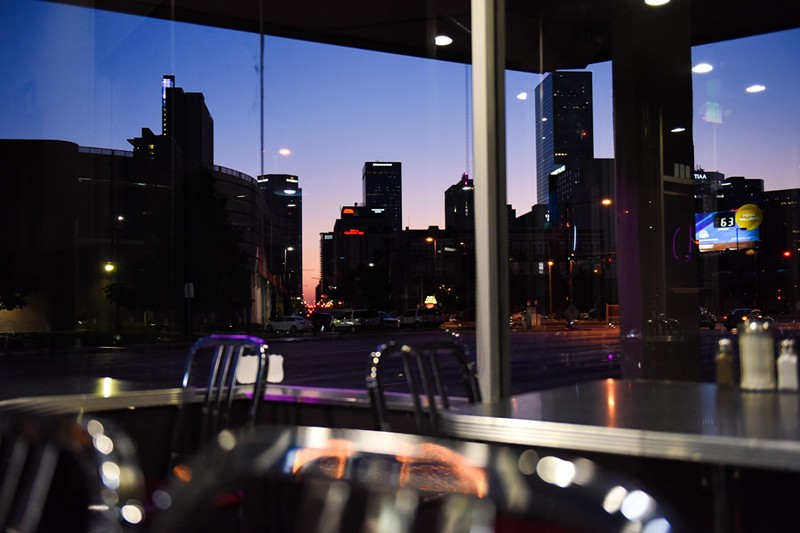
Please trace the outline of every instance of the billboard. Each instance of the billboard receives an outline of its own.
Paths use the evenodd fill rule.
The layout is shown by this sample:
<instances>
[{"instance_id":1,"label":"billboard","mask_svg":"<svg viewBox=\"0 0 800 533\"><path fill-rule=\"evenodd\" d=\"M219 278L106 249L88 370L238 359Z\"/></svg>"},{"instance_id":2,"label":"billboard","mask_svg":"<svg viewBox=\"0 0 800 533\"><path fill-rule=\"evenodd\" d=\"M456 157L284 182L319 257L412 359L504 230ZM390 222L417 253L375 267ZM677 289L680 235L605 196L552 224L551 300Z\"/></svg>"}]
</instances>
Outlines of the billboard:
<instances>
[{"instance_id":1,"label":"billboard","mask_svg":"<svg viewBox=\"0 0 800 533\"><path fill-rule=\"evenodd\" d=\"M737 209L722 211L695 214L695 236L700 252L718 252L728 250L744 250L756 247L760 237L761 210L753 204L747 204Z\"/></svg>"}]
</instances>

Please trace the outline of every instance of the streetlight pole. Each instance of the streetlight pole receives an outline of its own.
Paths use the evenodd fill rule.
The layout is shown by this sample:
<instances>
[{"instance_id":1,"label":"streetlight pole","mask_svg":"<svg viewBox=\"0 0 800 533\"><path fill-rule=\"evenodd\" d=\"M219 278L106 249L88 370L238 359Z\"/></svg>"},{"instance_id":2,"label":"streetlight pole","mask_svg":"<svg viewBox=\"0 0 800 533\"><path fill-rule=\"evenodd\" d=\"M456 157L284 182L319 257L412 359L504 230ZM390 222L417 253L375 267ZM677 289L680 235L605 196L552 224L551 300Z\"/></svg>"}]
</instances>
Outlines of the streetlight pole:
<instances>
[{"instance_id":1,"label":"streetlight pole","mask_svg":"<svg viewBox=\"0 0 800 533\"><path fill-rule=\"evenodd\" d=\"M284 249L283 277L283 283L284 289L288 294L288 286L287 288L288 277L287 273L288 269L287 260L288 256L287 255L289 251L294 251L294 247L289 246Z\"/></svg>"},{"instance_id":2,"label":"streetlight pole","mask_svg":"<svg viewBox=\"0 0 800 533\"><path fill-rule=\"evenodd\" d=\"M554 263L551 259L547 262L548 268L548 285L549 299L548 297L549 303L549 317L552 318L553 312L552 284L552 267Z\"/></svg>"},{"instance_id":3,"label":"streetlight pole","mask_svg":"<svg viewBox=\"0 0 800 533\"><path fill-rule=\"evenodd\" d=\"M433 244L433 295L435 296L436 291L438 283L438 253L437 238L428 236L425 241Z\"/></svg>"}]
</instances>

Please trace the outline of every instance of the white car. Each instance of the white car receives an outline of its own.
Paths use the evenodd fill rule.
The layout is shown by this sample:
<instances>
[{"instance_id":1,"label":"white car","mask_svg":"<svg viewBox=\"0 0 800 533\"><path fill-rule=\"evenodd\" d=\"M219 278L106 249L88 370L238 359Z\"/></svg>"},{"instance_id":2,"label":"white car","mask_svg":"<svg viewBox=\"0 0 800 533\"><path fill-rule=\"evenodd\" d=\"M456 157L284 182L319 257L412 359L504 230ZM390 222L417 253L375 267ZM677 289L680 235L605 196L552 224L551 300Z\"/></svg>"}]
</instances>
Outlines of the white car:
<instances>
[{"instance_id":1,"label":"white car","mask_svg":"<svg viewBox=\"0 0 800 533\"><path fill-rule=\"evenodd\" d=\"M301 316L296 316L284 316L268 321L265 325L265 331L269 333L276 332L287 332L291 334L294 334L313 331L313 323L309 320Z\"/></svg>"}]
</instances>

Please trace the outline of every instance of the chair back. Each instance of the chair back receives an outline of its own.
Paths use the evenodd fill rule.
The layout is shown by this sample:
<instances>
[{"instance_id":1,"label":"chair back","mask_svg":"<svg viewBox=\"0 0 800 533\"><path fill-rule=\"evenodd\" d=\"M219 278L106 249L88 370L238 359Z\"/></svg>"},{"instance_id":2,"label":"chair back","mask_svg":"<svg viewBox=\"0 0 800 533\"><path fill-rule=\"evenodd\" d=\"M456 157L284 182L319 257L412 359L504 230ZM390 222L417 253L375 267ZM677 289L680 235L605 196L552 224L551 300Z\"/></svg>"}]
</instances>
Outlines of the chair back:
<instances>
[{"instance_id":1,"label":"chair back","mask_svg":"<svg viewBox=\"0 0 800 533\"><path fill-rule=\"evenodd\" d=\"M268 366L267 352L268 348L263 339L253 336L241 335L215 334L200 339L192 346L187 357L182 382L183 387L200 385L204 388L202 426L200 438L205 441L222 429L229 427L232 406L240 381L237 380L238 370L246 357L255 358L255 377L244 382L248 388L247 392L252 396L247 415L246 424L253 425L263 396ZM199 375L200 383L195 383L195 377ZM206 355L205 361L200 360Z\"/></svg>"},{"instance_id":2,"label":"chair back","mask_svg":"<svg viewBox=\"0 0 800 533\"><path fill-rule=\"evenodd\" d=\"M416 429L419 433L435 435L439 432L439 409L450 409L450 384L460 382L467 401L473 403L482 401L474 363L470 358L466 349L456 335L449 338L421 343L413 347L407 344L391 342L378 346L369 356L366 380L375 429L391 430L386 399L387 379L386 374L394 370L390 361L400 361L405 388L412 398Z\"/></svg>"},{"instance_id":3,"label":"chair back","mask_svg":"<svg viewBox=\"0 0 800 533\"><path fill-rule=\"evenodd\" d=\"M202 393L199 421L191 416L189 406L180 404L178 418L173 431L171 450L172 465L180 463L220 431L233 425L231 417L234 400L238 395L245 394L249 402L243 424L250 427L254 424L265 392L269 361L268 348L263 339L247 335L225 334L215 334L198 339L189 350L185 363L182 384L185 389L194 388Z\"/></svg>"}]
</instances>

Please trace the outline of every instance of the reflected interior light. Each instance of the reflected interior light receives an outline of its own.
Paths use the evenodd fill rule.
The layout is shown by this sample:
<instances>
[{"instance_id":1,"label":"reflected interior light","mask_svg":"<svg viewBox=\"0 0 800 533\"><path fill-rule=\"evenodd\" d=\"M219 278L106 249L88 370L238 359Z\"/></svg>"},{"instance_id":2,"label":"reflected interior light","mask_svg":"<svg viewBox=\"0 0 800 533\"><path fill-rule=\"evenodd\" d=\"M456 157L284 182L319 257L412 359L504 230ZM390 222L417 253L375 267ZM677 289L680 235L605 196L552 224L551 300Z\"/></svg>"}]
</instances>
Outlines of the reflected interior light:
<instances>
[{"instance_id":1,"label":"reflected interior light","mask_svg":"<svg viewBox=\"0 0 800 533\"><path fill-rule=\"evenodd\" d=\"M171 507L172 501L171 497L168 492L162 489L157 489L159 490L154 491L151 497L153 502L159 509L163 510L167 509Z\"/></svg>"},{"instance_id":2,"label":"reflected interior light","mask_svg":"<svg viewBox=\"0 0 800 533\"><path fill-rule=\"evenodd\" d=\"M757 93L762 92L766 90L766 86L759 84L755 84L746 88L746 92L749 93Z\"/></svg>"},{"instance_id":3,"label":"reflected interior light","mask_svg":"<svg viewBox=\"0 0 800 533\"><path fill-rule=\"evenodd\" d=\"M576 472L574 463L551 456L541 458L536 469L537 473L542 480L548 483L564 488L571 485L575 477Z\"/></svg>"},{"instance_id":4,"label":"reflected interior light","mask_svg":"<svg viewBox=\"0 0 800 533\"><path fill-rule=\"evenodd\" d=\"M691 68L692 72L699 74L704 74L713 71L713 67L711 64L707 63L700 63Z\"/></svg>"},{"instance_id":5,"label":"reflected interior light","mask_svg":"<svg viewBox=\"0 0 800 533\"><path fill-rule=\"evenodd\" d=\"M172 470L173 475L182 482L186 483L190 482L192 478L192 474L191 469L187 466L183 464L179 464L174 466Z\"/></svg>"},{"instance_id":6,"label":"reflected interior light","mask_svg":"<svg viewBox=\"0 0 800 533\"><path fill-rule=\"evenodd\" d=\"M539 460L538 454L533 450L526 450L520 455L518 463L518 467L521 473L525 475L532 475L536 471L536 467Z\"/></svg>"},{"instance_id":7,"label":"reflected interior light","mask_svg":"<svg viewBox=\"0 0 800 533\"><path fill-rule=\"evenodd\" d=\"M652 497L646 493L640 490L634 490L627 495L623 501L620 509L623 515L630 521L638 521L646 518L654 511L654 501Z\"/></svg>"},{"instance_id":8,"label":"reflected interior light","mask_svg":"<svg viewBox=\"0 0 800 533\"><path fill-rule=\"evenodd\" d=\"M452 44L453 40L452 38L446 35L437 35L434 40L436 46L448 46L448 45Z\"/></svg>"},{"instance_id":9,"label":"reflected interior light","mask_svg":"<svg viewBox=\"0 0 800 533\"><path fill-rule=\"evenodd\" d=\"M676 127L670 130L673 133L678 133L686 131L686 128L682 127Z\"/></svg>"},{"instance_id":10,"label":"reflected interior light","mask_svg":"<svg viewBox=\"0 0 800 533\"><path fill-rule=\"evenodd\" d=\"M313 461L323 474L334 479L339 479L343 478L347 461L355 452L354 444L350 441L345 439L330 439L325 448L301 448L297 450L294 455L294 460L291 469L291 474L296 474L301 473L303 469Z\"/></svg>"},{"instance_id":11,"label":"reflected interior light","mask_svg":"<svg viewBox=\"0 0 800 533\"><path fill-rule=\"evenodd\" d=\"M670 2L670 0L645 0L645 4L649 6L652 6L656 7L658 6L662 6Z\"/></svg>"},{"instance_id":12,"label":"reflected interior light","mask_svg":"<svg viewBox=\"0 0 800 533\"><path fill-rule=\"evenodd\" d=\"M119 487L120 483L120 468L118 464L112 461L105 461L101 467L101 475L103 482L107 487L115 489Z\"/></svg>"},{"instance_id":13,"label":"reflected interior light","mask_svg":"<svg viewBox=\"0 0 800 533\"><path fill-rule=\"evenodd\" d=\"M580 486L587 486L591 484L595 477L596 473L596 466L594 462L588 459L583 458L579 458L574 461L575 470L574 483Z\"/></svg>"},{"instance_id":14,"label":"reflected interior light","mask_svg":"<svg viewBox=\"0 0 800 533\"><path fill-rule=\"evenodd\" d=\"M108 398L115 394L118 390L117 383L114 379L109 377L105 377L100 380L98 393L104 398Z\"/></svg>"},{"instance_id":15,"label":"reflected interior light","mask_svg":"<svg viewBox=\"0 0 800 533\"><path fill-rule=\"evenodd\" d=\"M127 522L133 524L138 524L143 520L144 516L144 512L141 506L129 504L122 507L121 514L123 519Z\"/></svg>"},{"instance_id":16,"label":"reflected interior light","mask_svg":"<svg viewBox=\"0 0 800 533\"><path fill-rule=\"evenodd\" d=\"M464 456L442 445L433 443L422 443L416 449L416 454L407 456L397 454L396 459L402 463L399 479L400 486L411 486L419 490L431 492L454 492L482 497L487 493L488 484L487 475L483 468L473 466Z\"/></svg>"},{"instance_id":17,"label":"reflected interior light","mask_svg":"<svg viewBox=\"0 0 800 533\"><path fill-rule=\"evenodd\" d=\"M642 530L642 533L667 533L671 531L671 525L667 519L660 517L655 519L648 522Z\"/></svg>"},{"instance_id":18,"label":"reflected interior light","mask_svg":"<svg viewBox=\"0 0 800 533\"><path fill-rule=\"evenodd\" d=\"M109 510L109 505L105 504L91 504L87 507L89 511L98 512L105 512Z\"/></svg>"},{"instance_id":19,"label":"reflected interior light","mask_svg":"<svg viewBox=\"0 0 800 533\"><path fill-rule=\"evenodd\" d=\"M143 508L139 505L132 504L128 504L123 506L120 513L123 519L127 522L131 524L137 524L141 523L144 517L144 512Z\"/></svg>"},{"instance_id":20,"label":"reflected interior light","mask_svg":"<svg viewBox=\"0 0 800 533\"><path fill-rule=\"evenodd\" d=\"M107 455L113 452L114 446L112 439L105 435L101 434L94 437L93 440L93 445L98 452L104 455Z\"/></svg>"},{"instance_id":21,"label":"reflected interior light","mask_svg":"<svg viewBox=\"0 0 800 533\"><path fill-rule=\"evenodd\" d=\"M527 100L528 94L527 92L521 92L517 94L516 97L519 100Z\"/></svg>"},{"instance_id":22,"label":"reflected interior light","mask_svg":"<svg viewBox=\"0 0 800 533\"><path fill-rule=\"evenodd\" d=\"M628 492L623 486L616 486L609 490L609 491L604 498L602 506L607 513L613 514L619 511L623 502L628 494Z\"/></svg>"},{"instance_id":23,"label":"reflected interior light","mask_svg":"<svg viewBox=\"0 0 800 533\"><path fill-rule=\"evenodd\" d=\"M282 148L280 149L279 149L278 153L283 156L288 156L291 154L291 150L290 150L287 148Z\"/></svg>"},{"instance_id":24,"label":"reflected interior light","mask_svg":"<svg viewBox=\"0 0 800 533\"><path fill-rule=\"evenodd\" d=\"M86 428L87 426L87 432L93 437L100 435L104 433L104 428L103 424L99 421L93 419L88 422Z\"/></svg>"},{"instance_id":25,"label":"reflected interior light","mask_svg":"<svg viewBox=\"0 0 800 533\"><path fill-rule=\"evenodd\" d=\"M297 193L298 192L294 189L285 189L283 192L288 195L293 195Z\"/></svg>"},{"instance_id":26,"label":"reflected interior light","mask_svg":"<svg viewBox=\"0 0 800 533\"><path fill-rule=\"evenodd\" d=\"M217 438L218 444L222 449L226 451L230 451L235 448L236 444L236 438L232 432L228 430L223 430L218 434Z\"/></svg>"}]
</instances>

